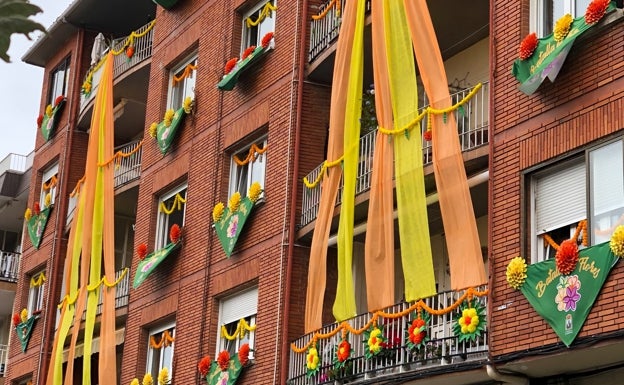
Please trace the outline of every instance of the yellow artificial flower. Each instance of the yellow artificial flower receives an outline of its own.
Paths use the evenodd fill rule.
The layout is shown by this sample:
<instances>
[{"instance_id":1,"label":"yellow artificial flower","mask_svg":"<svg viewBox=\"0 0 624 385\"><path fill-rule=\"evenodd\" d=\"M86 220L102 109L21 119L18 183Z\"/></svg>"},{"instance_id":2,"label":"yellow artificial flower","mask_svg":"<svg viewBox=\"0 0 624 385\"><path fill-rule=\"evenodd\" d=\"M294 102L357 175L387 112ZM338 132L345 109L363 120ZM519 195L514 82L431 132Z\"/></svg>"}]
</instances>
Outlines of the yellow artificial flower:
<instances>
[{"instance_id":1,"label":"yellow artificial flower","mask_svg":"<svg viewBox=\"0 0 624 385\"><path fill-rule=\"evenodd\" d=\"M624 226L619 224L612 235L610 242L610 247L612 251L616 256L620 258L624 257Z\"/></svg>"},{"instance_id":2,"label":"yellow artificial flower","mask_svg":"<svg viewBox=\"0 0 624 385\"><path fill-rule=\"evenodd\" d=\"M135 378L131 381L130 385L140 385L139 380L136 378Z\"/></svg>"},{"instance_id":3,"label":"yellow artificial flower","mask_svg":"<svg viewBox=\"0 0 624 385\"><path fill-rule=\"evenodd\" d=\"M24 217L26 221L29 221L32 217L32 212L30 208L28 208L25 210Z\"/></svg>"},{"instance_id":4,"label":"yellow artificial flower","mask_svg":"<svg viewBox=\"0 0 624 385\"><path fill-rule=\"evenodd\" d=\"M383 338L381 337L382 331L378 328L374 328L371 332L369 336L368 343L368 345L370 352L375 353L379 352L381 349L381 343L383 342Z\"/></svg>"},{"instance_id":5,"label":"yellow artificial flower","mask_svg":"<svg viewBox=\"0 0 624 385\"><path fill-rule=\"evenodd\" d=\"M47 105L45 112L48 117L51 117L53 113L53 108L51 104Z\"/></svg>"},{"instance_id":6,"label":"yellow artificial flower","mask_svg":"<svg viewBox=\"0 0 624 385\"><path fill-rule=\"evenodd\" d=\"M248 196L250 200L254 203L258 200L263 190L258 182L254 182L250 187L248 192Z\"/></svg>"},{"instance_id":7,"label":"yellow artificial flower","mask_svg":"<svg viewBox=\"0 0 624 385\"><path fill-rule=\"evenodd\" d=\"M28 319L28 310L25 308L21 310L20 317L22 321L22 322L26 322Z\"/></svg>"},{"instance_id":8,"label":"yellow artificial flower","mask_svg":"<svg viewBox=\"0 0 624 385\"><path fill-rule=\"evenodd\" d=\"M221 202L220 202L216 204L213 210L213 220L214 222L218 222L221 220L224 213L224 204Z\"/></svg>"},{"instance_id":9,"label":"yellow artificial flower","mask_svg":"<svg viewBox=\"0 0 624 385\"><path fill-rule=\"evenodd\" d=\"M306 359L306 363L307 369L312 371L316 370L319 364L320 360L319 358L317 349L315 347L311 347L308 351L308 353Z\"/></svg>"},{"instance_id":10,"label":"yellow artificial flower","mask_svg":"<svg viewBox=\"0 0 624 385\"><path fill-rule=\"evenodd\" d=\"M527 277L526 273L527 271L527 266L524 258L518 256L511 260L507 267L506 274L508 284L513 288L517 290L523 285Z\"/></svg>"},{"instance_id":11,"label":"yellow artificial flower","mask_svg":"<svg viewBox=\"0 0 624 385\"><path fill-rule=\"evenodd\" d=\"M461 332L465 334L474 333L476 329L479 324L479 318L477 312L475 308L467 308L462 311L462 316L460 320L461 328Z\"/></svg>"},{"instance_id":12,"label":"yellow artificial flower","mask_svg":"<svg viewBox=\"0 0 624 385\"><path fill-rule=\"evenodd\" d=\"M164 119L164 125L168 128L171 124L175 114L175 111L172 109L168 109L165 114Z\"/></svg>"},{"instance_id":13,"label":"yellow artificial flower","mask_svg":"<svg viewBox=\"0 0 624 385\"><path fill-rule=\"evenodd\" d=\"M152 138L156 138L157 132L157 130L158 124L155 122L151 124L149 128L149 134Z\"/></svg>"},{"instance_id":14,"label":"yellow artificial flower","mask_svg":"<svg viewBox=\"0 0 624 385\"><path fill-rule=\"evenodd\" d=\"M165 385L169 383L169 376L168 369L165 367L163 367L160 371L158 375L158 384L161 385Z\"/></svg>"},{"instance_id":15,"label":"yellow artificial flower","mask_svg":"<svg viewBox=\"0 0 624 385\"><path fill-rule=\"evenodd\" d=\"M241 197L239 192L235 192L230 198L228 203L228 207L230 211L230 212L234 212L238 210L240 206Z\"/></svg>"},{"instance_id":16,"label":"yellow artificial flower","mask_svg":"<svg viewBox=\"0 0 624 385\"><path fill-rule=\"evenodd\" d=\"M51 193L47 193L44 199L44 205L45 207L49 207L51 203Z\"/></svg>"},{"instance_id":17,"label":"yellow artificial flower","mask_svg":"<svg viewBox=\"0 0 624 385\"><path fill-rule=\"evenodd\" d=\"M187 96L184 101L183 104L183 108L186 114L190 114L193 107L193 101L191 97L189 96Z\"/></svg>"},{"instance_id":18,"label":"yellow artificial flower","mask_svg":"<svg viewBox=\"0 0 624 385\"><path fill-rule=\"evenodd\" d=\"M151 374L150 373L146 373L143 378L142 383L142 385L153 385L153 379Z\"/></svg>"},{"instance_id":19,"label":"yellow artificial flower","mask_svg":"<svg viewBox=\"0 0 624 385\"><path fill-rule=\"evenodd\" d=\"M569 14L565 14L557 20L554 27L553 36L555 41L559 42L563 40L568 34L573 20L572 16Z\"/></svg>"}]
</instances>

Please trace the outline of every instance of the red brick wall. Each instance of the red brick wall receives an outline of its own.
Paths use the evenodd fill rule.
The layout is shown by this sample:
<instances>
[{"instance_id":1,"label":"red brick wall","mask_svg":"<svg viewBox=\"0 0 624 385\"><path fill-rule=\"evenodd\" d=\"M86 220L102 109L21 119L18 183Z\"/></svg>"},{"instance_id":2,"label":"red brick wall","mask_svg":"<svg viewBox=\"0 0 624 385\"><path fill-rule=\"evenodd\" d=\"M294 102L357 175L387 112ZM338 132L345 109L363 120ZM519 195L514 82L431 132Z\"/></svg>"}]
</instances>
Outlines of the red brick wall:
<instances>
[{"instance_id":1,"label":"red brick wall","mask_svg":"<svg viewBox=\"0 0 624 385\"><path fill-rule=\"evenodd\" d=\"M528 1L512 3L497 1L494 8L492 85L493 156L491 160L491 227L492 275L490 325L490 353L496 357L558 343L558 339L550 327L535 312L521 293L508 287L505 277L505 270L510 258L520 255L530 261L528 220L525 212L528 202L523 171L567 155L612 134L621 135L624 121L622 101L624 94L624 78L618 69L624 62L624 48L618 42L624 38L624 31L620 20L595 30L577 40L555 82L545 81L533 95L528 96L517 90L517 82L510 73L510 68L517 55L519 43L528 32ZM619 264L613 269L577 339L581 339L620 329L615 320L615 305L624 299L624 292L618 284L624 277L624 268Z\"/></svg>"}]
</instances>

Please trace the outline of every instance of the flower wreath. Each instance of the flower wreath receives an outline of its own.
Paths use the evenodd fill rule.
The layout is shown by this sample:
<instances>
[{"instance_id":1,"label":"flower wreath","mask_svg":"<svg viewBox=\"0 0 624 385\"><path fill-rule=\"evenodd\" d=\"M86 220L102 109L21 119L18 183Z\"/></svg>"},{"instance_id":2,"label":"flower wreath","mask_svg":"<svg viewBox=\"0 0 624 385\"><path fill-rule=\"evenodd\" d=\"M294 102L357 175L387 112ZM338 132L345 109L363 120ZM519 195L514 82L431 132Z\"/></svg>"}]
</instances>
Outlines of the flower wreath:
<instances>
[{"instance_id":1,"label":"flower wreath","mask_svg":"<svg viewBox=\"0 0 624 385\"><path fill-rule=\"evenodd\" d=\"M430 321L430 316L428 312L419 311L418 313L413 316L413 320L408 324L405 330L406 336L406 346L410 351L419 350L424 347L429 340L429 335L427 331Z\"/></svg>"},{"instance_id":2,"label":"flower wreath","mask_svg":"<svg viewBox=\"0 0 624 385\"><path fill-rule=\"evenodd\" d=\"M469 301L460 306L460 312L456 319L456 321L453 326L453 332L458 338L460 343L464 341L474 341L485 331L486 323L484 307L478 302L476 302L473 307Z\"/></svg>"},{"instance_id":3,"label":"flower wreath","mask_svg":"<svg viewBox=\"0 0 624 385\"><path fill-rule=\"evenodd\" d=\"M371 359L377 356L384 351L384 344L386 341L384 334L383 326L374 323L362 334L364 335L363 342L365 346L365 355L366 359Z\"/></svg>"},{"instance_id":4,"label":"flower wreath","mask_svg":"<svg viewBox=\"0 0 624 385\"><path fill-rule=\"evenodd\" d=\"M339 344L335 348L334 358L333 361L334 369L338 370L343 369L353 354L353 351L350 343L348 340L348 336L345 334Z\"/></svg>"},{"instance_id":5,"label":"flower wreath","mask_svg":"<svg viewBox=\"0 0 624 385\"><path fill-rule=\"evenodd\" d=\"M311 377L318 373L320 369L321 365L321 361L315 344L312 344L309 348L306 357L306 376Z\"/></svg>"}]
</instances>

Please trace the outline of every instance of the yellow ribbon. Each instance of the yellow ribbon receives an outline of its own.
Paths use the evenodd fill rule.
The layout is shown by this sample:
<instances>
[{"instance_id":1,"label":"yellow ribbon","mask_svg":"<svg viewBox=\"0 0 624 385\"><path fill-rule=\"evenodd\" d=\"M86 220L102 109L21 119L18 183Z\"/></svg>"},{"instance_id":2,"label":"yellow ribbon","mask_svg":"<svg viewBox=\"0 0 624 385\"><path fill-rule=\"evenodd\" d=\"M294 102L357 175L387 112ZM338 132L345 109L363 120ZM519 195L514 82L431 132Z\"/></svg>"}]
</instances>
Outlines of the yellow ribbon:
<instances>
[{"instance_id":1,"label":"yellow ribbon","mask_svg":"<svg viewBox=\"0 0 624 385\"><path fill-rule=\"evenodd\" d=\"M257 19L254 21L249 17L246 18L246 24L247 28L255 27L256 26L264 20L265 18L270 16L272 12L277 10L277 7L275 6L269 1L265 5L259 15Z\"/></svg>"},{"instance_id":2,"label":"yellow ribbon","mask_svg":"<svg viewBox=\"0 0 624 385\"><path fill-rule=\"evenodd\" d=\"M87 285L87 290L90 292L97 290L103 283L106 287L111 288L119 284L123 279L130 269L125 268L120 276L115 281L111 282L104 276L97 282L92 285ZM66 305L73 305L77 300L79 295L80 289L75 292L73 296L67 294L57 306L60 310Z\"/></svg>"}]
</instances>

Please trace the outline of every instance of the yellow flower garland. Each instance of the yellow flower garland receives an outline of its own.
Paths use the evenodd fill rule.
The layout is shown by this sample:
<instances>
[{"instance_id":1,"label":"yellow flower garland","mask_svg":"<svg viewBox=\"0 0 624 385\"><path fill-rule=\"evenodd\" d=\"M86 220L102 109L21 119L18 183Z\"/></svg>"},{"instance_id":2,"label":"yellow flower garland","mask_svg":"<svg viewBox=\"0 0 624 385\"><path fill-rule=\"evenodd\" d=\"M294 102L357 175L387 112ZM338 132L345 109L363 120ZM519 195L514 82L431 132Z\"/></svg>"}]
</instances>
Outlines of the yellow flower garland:
<instances>
[{"instance_id":1,"label":"yellow flower garland","mask_svg":"<svg viewBox=\"0 0 624 385\"><path fill-rule=\"evenodd\" d=\"M263 148L259 148L255 143L250 146L250 148L248 154L246 158L242 160L240 159L235 155L234 154L233 159L237 165L242 166L243 166L251 162L255 161L256 157L256 152L259 156L263 154L267 151L268 145Z\"/></svg>"},{"instance_id":2,"label":"yellow flower garland","mask_svg":"<svg viewBox=\"0 0 624 385\"><path fill-rule=\"evenodd\" d=\"M115 281L111 282L104 276L97 282L91 285L87 285L86 288L89 292L92 292L99 289L102 284L109 288L116 286L121 282L130 269L125 268L118 278ZM68 294L65 296L57 306L60 310L66 305L73 305L77 300L81 289L80 289L73 293L73 297Z\"/></svg>"},{"instance_id":3,"label":"yellow flower garland","mask_svg":"<svg viewBox=\"0 0 624 385\"><path fill-rule=\"evenodd\" d=\"M175 338L170 334L168 330L165 330L162 334L161 338L159 342L156 342L155 337L152 335L150 338L150 346L155 349L161 349L163 346L166 347L170 346L175 340Z\"/></svg>"},{"instance_id":4,"label":"yellow flower garland","mask_svg":"<svg viewBox=\"0 0 624 385\"><path fill-rule=\"evenodd\" d=\"M249 17L246 18L246 24L247 28L255 27L256 26L264 20L265 18L270 16L272 12L277 10L277 7L275 6L269 1L265 5L259 15L257 19L254 21Z\"/></svg>"},{"instance_id":5,"label":"yellow flower garland","mask_svg":"<svg viewBox=\"0 0 624 385\"><path fill-rule=\"evenodd\" d=\"M179 193L175 195L171 208L167 208L165 204L165 202L161 202L159 208L159 210L167 215L170 215L177 208L178 211L182 209L182 204L184 204L187 202L185 198L183 198Z\"/></svg>"},{"instance_id":6,"label":"yellow flower garland","mask_svg":"<svg viewBox=\"0 0 624 385\"><path fill-rule=\"evenodd\" d=\"M243 339L247 333L247 332L251 332L256 330L257 325L250 326L243 317L238 322L237 328L231 336L227 331L225 325L221 325L221 336L226 339L231 341L237 338Z\"/></svg>"},{"instance_id":7,"label":"yellow flower garland","mask_svg":"<svg viewBox=\"0 0 624 385\"><path fill-rule=\"evenodd\" d=\"M43 285L46 281L46 277L44 272L41 272L39 275L31 277L30 283L30 287L37 287Z\"/></svg>"}]
</instances>

